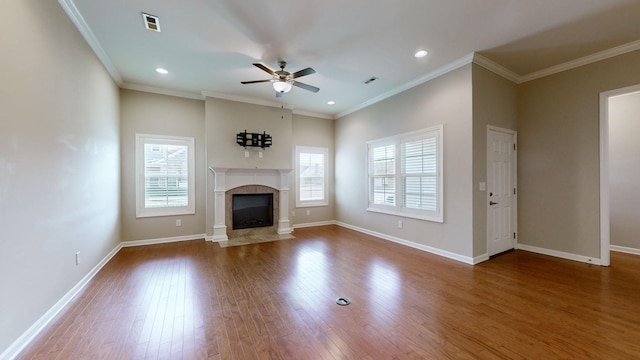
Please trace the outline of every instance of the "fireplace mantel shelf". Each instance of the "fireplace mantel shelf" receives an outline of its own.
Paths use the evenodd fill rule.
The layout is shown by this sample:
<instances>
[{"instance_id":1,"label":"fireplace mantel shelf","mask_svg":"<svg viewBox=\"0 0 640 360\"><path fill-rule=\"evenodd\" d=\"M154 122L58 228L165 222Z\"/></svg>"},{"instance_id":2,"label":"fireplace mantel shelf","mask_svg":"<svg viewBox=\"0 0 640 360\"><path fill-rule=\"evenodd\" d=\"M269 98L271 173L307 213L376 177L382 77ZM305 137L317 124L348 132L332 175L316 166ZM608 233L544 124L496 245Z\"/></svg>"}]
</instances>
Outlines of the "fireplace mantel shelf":
<instances>
[{"instance_id":1,"label":"fireplace mantel shelf","mask_svg":"<svg viewBox=\"0 0 640 360\"><path fill-rule=\"evenodd\" d=\"M225 218L228 214L225 214L225 192L229 190L242 186L253 185L259 185L271 187L279 191L279 209L278 234L290 234L292 231L289 218L289 173L293 170L289 169L236 168L216 167L209 166L209 170L214 174L214 212L213 241L223 241L228 240Z\"/></svg>"}]
</instances>

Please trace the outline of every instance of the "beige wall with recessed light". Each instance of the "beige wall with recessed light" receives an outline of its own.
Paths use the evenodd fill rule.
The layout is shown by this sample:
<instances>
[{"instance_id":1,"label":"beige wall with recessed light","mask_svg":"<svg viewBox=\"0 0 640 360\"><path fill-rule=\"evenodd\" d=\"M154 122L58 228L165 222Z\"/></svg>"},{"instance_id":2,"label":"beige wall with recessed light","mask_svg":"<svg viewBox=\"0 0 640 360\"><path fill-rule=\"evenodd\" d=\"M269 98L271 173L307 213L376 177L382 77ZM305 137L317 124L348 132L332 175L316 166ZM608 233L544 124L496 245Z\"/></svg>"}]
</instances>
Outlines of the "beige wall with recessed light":
<instances>
[{"instance_id":1,"label":"beige wall with recessed light","mask_svg":"<svg viewBox=\"0 0 640 360\"><path fill-rule=\"evenodd\" d=\"M120 93L121 112L121 127L120 136L121 142L122 188L121 198L122 206L122 241L144 240L179 237L190 237L205 234L206 174L205 147L205 105L204 101L149 93L132 90L122 89ZM136 218L135 134L146 134L191 137L195 139L195 214L183 215ZM181 227L176 226L176 219L181 219Z\"/></svg>"},{"instance_id":2,"label":"beige wall with recessed light","mask_svg":"<svg viewBox=\"0 0 640 360\"><path fill-rule=\"evenodd\" d=\"M640 51L635 51L519 85L518 136L519 244L592 258L600 258L599 213L599 93L640 83Z\"/></svg>"},{"instance_id":3,"label":"beige wall with recessed light","mask_svg":"<svg viewBox=\"0 0 640 360\"><path fill-rule=\"evenodd\" d=\"M0 16L0 80L0 218L0 358L13 355L25 341L21 336L103 260L120 243L120 221L119 106L118 87L56 1L18 0L2 2ZM75 253L80 251L80 263L76 265Z\"/></svg>"},{"instance_id":4,"label":"beige wall with recessed light","mask_svg":"<svg viewBox=\"0 0 640 360\"><path fill-rule=\"evenodd\" d=\"M335 131L335 180L336 220L351 226L382 234L453 255L470 261L473 256L473 238L472 143L473 139L472 124L472 65L470 64L336 120ZM377 213L367 212L367 141L438 125L444 124L444 158L443 162L444 190L444 223L432 222ZM398 219L403 221L403 228L396 227Z\"/></svg>"},{"instance_id":5,"label":"beige wall with recessed light","mask_svg":"<svg viewBox=\"0 0 640 360\"><path fill-rule=\"evenodd\" d=\"M638 210L640 202L640 142L638 138L640 132L640 92L611 98L609 102L609 143L610 197L610 239L611 245L626 247L640 250L640 214Z\"/></svg>"}]
</instances>

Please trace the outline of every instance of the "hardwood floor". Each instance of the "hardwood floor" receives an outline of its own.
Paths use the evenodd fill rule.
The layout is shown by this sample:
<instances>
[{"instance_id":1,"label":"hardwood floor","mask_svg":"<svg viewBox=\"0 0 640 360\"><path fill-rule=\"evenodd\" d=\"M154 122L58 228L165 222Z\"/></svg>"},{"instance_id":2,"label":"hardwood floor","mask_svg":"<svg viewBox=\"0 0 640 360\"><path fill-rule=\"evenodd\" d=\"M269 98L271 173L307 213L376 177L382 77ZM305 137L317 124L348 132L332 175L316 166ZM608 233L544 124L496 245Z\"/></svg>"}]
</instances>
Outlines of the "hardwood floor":
<instances>
[{"instance_id":1,"label":"hardwood floor","mask_svg":"<svg viewBox=\"0 0 640 360\"><path fill-rule=\"evenodd\" d=\"M474 267L334 226L295 230L296 239L225 248L211 242L195 241L122 249L96 276L84 290L19 357L27 359L337 359L640 359L640 257L612 252L612 267L606 268L520 251L506 253ZM338 306L334 300L343 296L352 299L349 306Z\"/></svg>"}]
</instances>

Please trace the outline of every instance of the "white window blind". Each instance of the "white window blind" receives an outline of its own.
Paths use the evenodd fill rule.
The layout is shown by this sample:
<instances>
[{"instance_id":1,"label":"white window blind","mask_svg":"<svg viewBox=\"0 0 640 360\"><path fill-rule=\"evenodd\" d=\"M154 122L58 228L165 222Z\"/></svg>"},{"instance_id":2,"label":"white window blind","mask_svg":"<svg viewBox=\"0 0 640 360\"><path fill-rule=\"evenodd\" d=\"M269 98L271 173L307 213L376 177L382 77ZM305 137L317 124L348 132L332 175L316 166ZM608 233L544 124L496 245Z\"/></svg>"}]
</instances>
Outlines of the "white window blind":
<instances>
[{"instance_id":1,"label":"white window blind","mask_svg":"<svg viewBox=\"0 0 640 360\"><path fill-rule=\"evenodd\" d=\"M195 212L194 195L194 139L181 137L136 134L136 169L137 173L136 184L136 217L160 216L186 214L191 214Z\"/></svg>"},{"instance_id":2,"label":"white window blind","mask_svg":"<svg viewBox=\"0 0 640 360\"><path fill-rule=\"evenodd\" d=\"M326 148L296 147L297 168L296 168L298 184L297 189L297 206L316 206L328 204L327 184L328 178L328 151Z\"/></svg>"},{"instance_id":3,"label":"white window blind","mask_svg":"<svg viewBox=\"0 0 640 360\"><path fill-rule=\"evenodd\" d=\"M188 146L184 145L160 144L156 144L144 143L144 192L145 208L187 206L188 204Z\"/></svg>"},{"instance_id":4,"label":"white window blind","mask_svg":"<svg viewBox=\"0 0 640 360\"><path fill-rule=\"evenodd\" d=\"M395 206L396 202L396 181L395 177L396 171L396 152L394 144L382 144L380 145L371 147L370 181L369 187L370 189L370 198L374 204L383 205Z\"/></svg>"},{"instance_id":5,"label":"white window blind","mask_svg":"<svg viewBox=\"0 0 640 360\"><path fill-rule=\"evenodd\" d=\"M403 204L404 208L432 211L436 212L437 208L437 146L436 136L426 137L426 138L402 142L402 178L404 190L403 193Z\"/></svg>"},{"instance_id":6,"label":"white window blind","mask_svg":"<svg viewBox=\"0 0 640 360\"><path fill-rule=\"evenodd\" d=\"M442 125L431 128L378 140L368 142L369 170L369 211L387 213L400 216L410 217L439 222L443 222L442 199Z\"/></svg>"}]
</instances>

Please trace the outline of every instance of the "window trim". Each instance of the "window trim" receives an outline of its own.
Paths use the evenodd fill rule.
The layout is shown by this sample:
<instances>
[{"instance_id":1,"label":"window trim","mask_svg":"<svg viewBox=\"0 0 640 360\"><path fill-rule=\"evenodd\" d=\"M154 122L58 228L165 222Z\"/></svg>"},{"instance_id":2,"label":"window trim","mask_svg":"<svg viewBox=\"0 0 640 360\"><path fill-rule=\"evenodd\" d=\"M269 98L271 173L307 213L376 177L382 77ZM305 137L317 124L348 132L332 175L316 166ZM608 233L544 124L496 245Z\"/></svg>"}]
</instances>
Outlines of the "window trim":
<instances>
[{"instance_id":1,"label":"window trim","mask_svg":"<svg viewBox=\"0 0 640 360\"><path fill-rule=\"evenodd\" d=\"M367 206L366 211L436 222L444 223L444 195L443 191L444 187L443 164L443 124L411 132L396 135L380 139L372 140L367 142ZM436 211L412 209L403 207L403 181L402 164L403 160L402 156L402 143L433 136L436 138L436 178L437 182L436 189ZM395 148L395 205L374 204L371 197L372 161L372 157L371 148L383 146L393 144Z\"/></svg>"},{"instance_id":2,"label":"window trim","mask_svg":"<svg viewBox=\"0 0 640 360\"><path fill-rule=\"evenodd\" d=\"M195 139L192 137L186 137L162 135L142 134L135 134L135 155L136 159L135 163L136 179L136 218L182 215L195 214ZM188 202L186 206L161 207L149 208L145 208L145 191L144 186L145 182L144 163L144 144L169 144L187 146L187 171L188 177L187 181L188 191L187 199Z\"/></svg>"},{"instance_id":3,"label":"window trim","mask_svg":"<svg viewBox=\"0 0 640 360\"><path fill-rule=\"evenodd\" d=\"M296 207L309 207L328 206L329 202L328 185L329 179L328 148L322 147L296 146L295 153L295 164L296 172L295 170L296 182ZM304 201L300 199L300 188L301 184L300 177L300 153L305 153L322 154L324 159L324 199L320 200L310 200Z\"/></svg>"}]
</instances>

